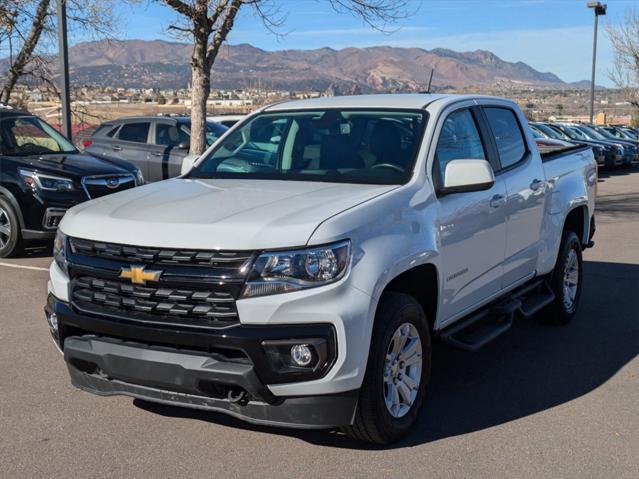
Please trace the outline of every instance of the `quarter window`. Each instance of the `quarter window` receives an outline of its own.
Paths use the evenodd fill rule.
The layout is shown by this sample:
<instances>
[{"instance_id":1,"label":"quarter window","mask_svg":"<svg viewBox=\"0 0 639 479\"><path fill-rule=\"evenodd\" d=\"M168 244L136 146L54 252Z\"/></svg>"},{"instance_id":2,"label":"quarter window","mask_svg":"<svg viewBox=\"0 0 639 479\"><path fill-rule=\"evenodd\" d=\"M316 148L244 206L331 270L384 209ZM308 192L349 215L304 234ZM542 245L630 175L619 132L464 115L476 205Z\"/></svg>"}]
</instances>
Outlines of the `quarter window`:
<instances>
[{"instance_id":1,"label":"quarter window","mask_svg":"<svg viewBox=\"0 0 639 479\"><path fill-rule=\"evenodd\" d=\"M140 143L146 143L147 141L149 128L150 124L148 123L130 123L124 124L120 130L118 135L118 139L125 141Z\"/></svg>"},{"instance_id":2,"label":"quarter window","mask_svg":"<svg viewBox=\"0 0 639 479\"><path fill-rule=\"evenodd\" d=\"M494 136L502 168L508 168L516 164L522 160L526 152L526 145L517 119L513 111L507 108L489 107L484 109L490 127Z\"/></svg>"}]
</instances>

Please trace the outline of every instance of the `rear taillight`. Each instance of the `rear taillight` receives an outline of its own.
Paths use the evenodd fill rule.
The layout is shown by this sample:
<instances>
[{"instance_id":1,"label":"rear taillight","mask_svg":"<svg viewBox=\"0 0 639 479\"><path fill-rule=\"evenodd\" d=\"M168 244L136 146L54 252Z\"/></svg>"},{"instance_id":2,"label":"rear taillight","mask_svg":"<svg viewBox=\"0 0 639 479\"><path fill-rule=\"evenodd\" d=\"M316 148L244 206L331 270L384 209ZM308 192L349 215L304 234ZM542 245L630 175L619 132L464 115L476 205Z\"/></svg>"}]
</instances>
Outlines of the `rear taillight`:
<instances>
[{"instance_id":1,"label":"rear taillight","mask_svg":"<svg viewBox=\"0 0 639 479\"><path fill-rule=\"evenodd\" d=\"M84 140L83 143L83 147L86 148L92 145L92 141L90 140Z\"/></svg>"}]
</instances>

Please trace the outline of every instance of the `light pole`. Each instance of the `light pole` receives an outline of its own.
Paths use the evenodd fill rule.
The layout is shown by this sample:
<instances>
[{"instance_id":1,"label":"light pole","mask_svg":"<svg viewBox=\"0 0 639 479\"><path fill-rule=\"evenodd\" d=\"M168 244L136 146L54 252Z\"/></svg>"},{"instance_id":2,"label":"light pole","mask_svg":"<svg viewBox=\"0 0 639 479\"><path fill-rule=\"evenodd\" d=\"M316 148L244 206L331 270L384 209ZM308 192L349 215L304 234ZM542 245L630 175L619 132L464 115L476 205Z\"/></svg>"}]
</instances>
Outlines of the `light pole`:
<instances>
[{"instance_id":1,"label":"light pole","mask_svg":"<svg viewBox=\"0 0 639 479\"><path fill-rule=\"evenodd\" d=\"M587 7L593 9L595 14L594 23L593 51L591 83L590 102L590 124L593 124L594 112L595 77L596 54L598 23L598 16L606 14L607 5L600 2L588 2Z\"/></svg>"},{"instance_id":2,"label":"light pole","mask_svg":"<svg viewBox=\"0 0 639 479\"><path fill-rule=\"evenodd\" d=\"M57 14L59 49L59 66L60 78L61 108L61 119L62 132L70 141L72 136L71 121L69 83L68 49L67 36L67 27L66 4L66 0L57 0Z\"/></svg>"}]
</instances>

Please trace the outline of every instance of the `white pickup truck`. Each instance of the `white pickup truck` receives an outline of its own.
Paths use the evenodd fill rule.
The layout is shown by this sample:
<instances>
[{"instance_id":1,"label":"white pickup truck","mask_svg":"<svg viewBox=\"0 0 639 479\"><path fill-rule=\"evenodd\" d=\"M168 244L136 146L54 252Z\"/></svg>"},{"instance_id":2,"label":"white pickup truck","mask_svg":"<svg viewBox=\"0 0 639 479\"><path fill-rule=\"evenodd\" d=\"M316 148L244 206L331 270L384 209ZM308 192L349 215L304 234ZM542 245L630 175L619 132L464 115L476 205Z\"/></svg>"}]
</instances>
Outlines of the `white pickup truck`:
<instances>
[{"instance_id":1,"label":"white pickup truck","mask_svg":"<svg viewBox=\"0 0 639 479\"><path fill-rule=\"evenodd\" d=\"M415 424L428 389L432 340L473 351L509 329L514 319L535 317L546 322L567 323L575 315L580 297L582 274L582 248L592 245L597 172L591 149L582 146L540 155L522 113L514 102L492 97L421 94L323 98L288 102L265 107L233 127L192 165L185 165L183 176L87 202L69 210L60 225L51 266L46 316L56 344L63 352L74 386L99 395L126 395L157 402L223 412L254 423L305 428L340 428L353 437L377 443L397 441Z\"/></svg>"}]
</instances>

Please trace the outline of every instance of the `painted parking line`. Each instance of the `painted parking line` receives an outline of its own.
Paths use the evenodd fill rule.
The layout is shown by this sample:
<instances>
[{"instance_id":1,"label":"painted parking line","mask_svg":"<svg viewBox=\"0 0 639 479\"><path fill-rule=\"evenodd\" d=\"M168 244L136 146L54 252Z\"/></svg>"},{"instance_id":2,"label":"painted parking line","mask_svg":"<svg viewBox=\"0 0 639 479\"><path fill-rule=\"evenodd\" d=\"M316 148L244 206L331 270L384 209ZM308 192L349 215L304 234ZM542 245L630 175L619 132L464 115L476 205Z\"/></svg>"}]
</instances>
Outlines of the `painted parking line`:
<instances>
[{"instance_id":1,"label":"painted parking line","mask_svg":"<svg viewBox=\"0 0 639 479\"><path fill-rule=\"evenodd\" d=\"M39 271L49 271L49 268L31 266L23 265L8 263L0 262L0 266L3 266L12 268L23 269Z\"/></svg>"}]
</instances>

